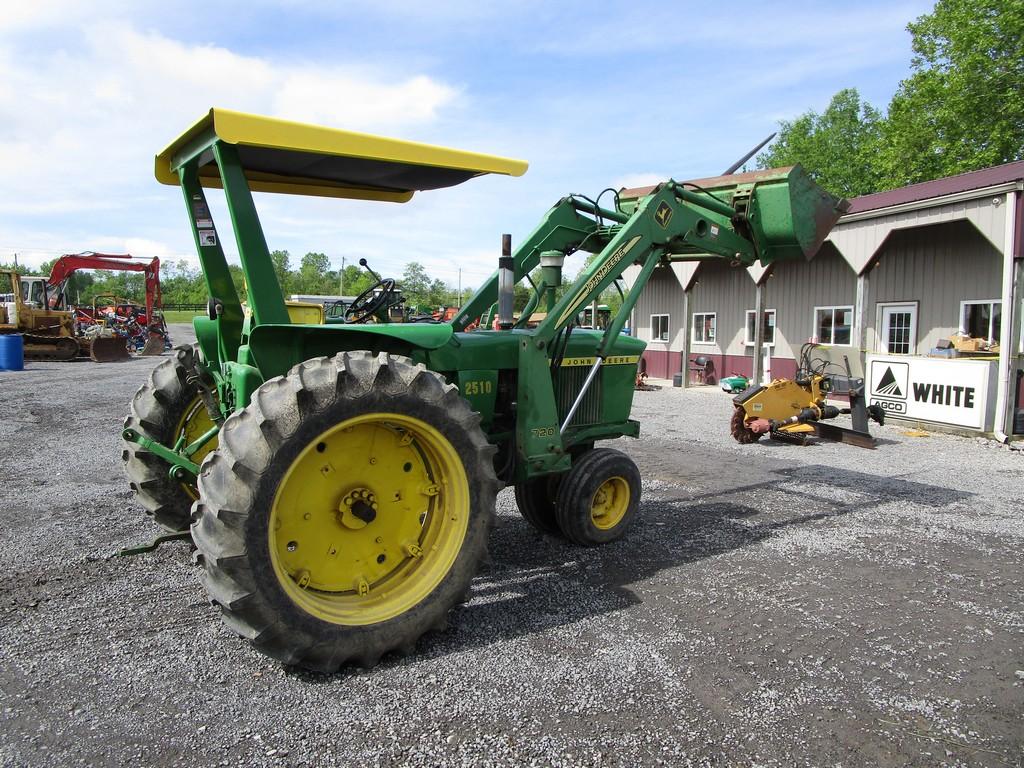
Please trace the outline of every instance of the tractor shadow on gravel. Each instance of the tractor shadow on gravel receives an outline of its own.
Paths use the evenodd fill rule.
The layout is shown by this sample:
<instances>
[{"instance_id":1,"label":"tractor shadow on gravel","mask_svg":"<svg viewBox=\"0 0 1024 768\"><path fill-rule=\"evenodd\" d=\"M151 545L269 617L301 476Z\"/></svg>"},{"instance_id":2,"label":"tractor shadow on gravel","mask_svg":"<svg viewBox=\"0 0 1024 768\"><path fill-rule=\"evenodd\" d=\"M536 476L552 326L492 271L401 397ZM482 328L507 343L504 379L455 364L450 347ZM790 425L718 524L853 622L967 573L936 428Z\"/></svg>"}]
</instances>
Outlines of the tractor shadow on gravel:
<instances>
[{"instance_id":1,"label":"tractor shadow on gravel","mask_svg":"<svg viewBox=\"0 0 1024 768\"><path fill-rule=\"evenodd\" d=\"M469 602L452 616L452 628L440 635L427 636L418 646L416 658L427 659L543 633L551 629L622 610L644 602L631 587L669 569L680 569L730 552L761 543L783 531L858 512L863 514L891 502L909 502L936 510L971 498L971 494L940 486L815 465L773 471L770 480L699 493L688 493L683 489L646 490L638 522L624 540L600 548L582 549L536 532L514 511L500 514L490 542L491 561L474 580Z\"/></svg>"}]
</instances>

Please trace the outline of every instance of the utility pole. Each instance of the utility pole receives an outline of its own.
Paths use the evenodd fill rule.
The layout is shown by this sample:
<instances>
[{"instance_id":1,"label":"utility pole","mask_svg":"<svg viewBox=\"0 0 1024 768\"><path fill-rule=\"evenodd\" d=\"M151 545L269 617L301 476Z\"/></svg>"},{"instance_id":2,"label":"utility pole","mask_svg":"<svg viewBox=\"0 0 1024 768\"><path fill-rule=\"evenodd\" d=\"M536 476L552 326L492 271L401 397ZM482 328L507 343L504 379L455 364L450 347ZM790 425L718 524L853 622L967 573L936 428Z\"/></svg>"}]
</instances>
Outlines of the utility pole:
<instances>
[{"instance_id":1,"label":"utility pole","mask_svg":"<svg viewBox=\"0 0 1024 768\"><path fill-rule=\"evenodd\" d=\"M339 273L339 291L341 296L344 296L344 276L345 264L346 260L343 255L341 269Z\"/></svg>"},{"instance_id":2,"label":"utility pole","mask_svg":"<svg viewBox=\"0 0 1024 768\"><path fill-rule=\"evenodd\" d=\"M461 308L462 300L461 276L462 269L459 267L458 274L458 299L457 306Z\"/></svg>"}]
</instances>

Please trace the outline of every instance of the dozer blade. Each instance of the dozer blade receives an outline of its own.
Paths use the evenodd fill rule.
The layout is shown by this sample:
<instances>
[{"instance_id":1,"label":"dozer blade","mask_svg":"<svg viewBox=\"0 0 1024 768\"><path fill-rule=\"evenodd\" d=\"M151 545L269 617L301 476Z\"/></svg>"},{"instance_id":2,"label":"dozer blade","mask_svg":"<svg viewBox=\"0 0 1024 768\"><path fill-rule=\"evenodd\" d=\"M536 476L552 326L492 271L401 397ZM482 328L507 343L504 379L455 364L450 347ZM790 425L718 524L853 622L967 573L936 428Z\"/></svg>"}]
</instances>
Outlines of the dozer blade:
<instances>
[{"instance_id":1,"label":"dozer blade","mask_svg":"<svg viewBox=\"0 0 1024 768\"><path fill-rule=\"evenodd\" d=\"M128 360L130 356L124 339L116 337L98 337L93 339L91 344L90 357L92 361L101 363L108 362L115 362Z\"/></svg>"},{"instance_id":2,"label":"dozer blade","mask_svg":"<svg viewBox=\"0 0 1024 768\"><path fill-rule=\"evenodd\" d=\"M154 332L149 334L146 342L141 352L141 356L158 356L162 354L164 350L164 336Z\"/></svg>"},{"instance_id":3,"label":"dozer blade","mask_svg":"<svg viewBox=\"0 0 1024 768\"><path fill-rule=\"evenodd\" d=\"M844 443L864 448L875 449L877 444L876 439L869 434L829 424L818 422L813 422L808 425L813 427L816 434L823 439Z\"/></svg>"}]
</instances>

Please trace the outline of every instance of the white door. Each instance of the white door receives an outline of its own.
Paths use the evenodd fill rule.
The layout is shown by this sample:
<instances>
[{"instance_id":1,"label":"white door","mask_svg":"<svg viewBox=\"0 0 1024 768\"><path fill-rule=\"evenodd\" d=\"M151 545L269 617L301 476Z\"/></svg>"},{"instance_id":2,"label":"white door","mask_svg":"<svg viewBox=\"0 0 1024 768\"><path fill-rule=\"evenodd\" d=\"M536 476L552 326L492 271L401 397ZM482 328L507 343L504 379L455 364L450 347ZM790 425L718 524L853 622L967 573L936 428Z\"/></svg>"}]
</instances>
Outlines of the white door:
<instances>
[{"instance_id":1,"label":"white door","mask_svg":"<svg viewBox=\"0 0 1024 768\"><path fill-rule=\"evenodd\" d=\"M887 354L911 354L915 352L916 340L916 316L917 308L915 304L892 304L881 306L881 313L880 332L878 342L879 352Z\"/></svg>"}]
</instances>

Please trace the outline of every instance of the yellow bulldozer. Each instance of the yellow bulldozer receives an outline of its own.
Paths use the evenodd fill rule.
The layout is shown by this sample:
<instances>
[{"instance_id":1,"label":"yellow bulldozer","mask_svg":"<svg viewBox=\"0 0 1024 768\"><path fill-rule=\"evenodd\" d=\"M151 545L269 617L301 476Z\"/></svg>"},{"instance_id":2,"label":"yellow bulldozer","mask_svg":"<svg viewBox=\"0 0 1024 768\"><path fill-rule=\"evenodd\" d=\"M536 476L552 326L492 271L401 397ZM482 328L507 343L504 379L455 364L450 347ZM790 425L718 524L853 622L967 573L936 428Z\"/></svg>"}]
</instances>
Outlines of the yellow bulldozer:
<instances>
[{"instance_id":1,"label":"yellow bulldozer","mask_svg":"<svg viewBox=\"0 0 1024 768\"><path fill-rule=\"evenodd\" d=\"M45 279L34 279L20 277L16 271L0 271L0 334L21 333L24 339L25 356L33 359L72 360L79 355L79 344L75 337L75 327L73 315L68 311L50 309L47 301Z\"/></svg>"},{"instance_id":2,"label":"yellow bulldozer","mask_svg":"<svg viewBox=\"0 0 1024 768\"><path fill-rule=\"evenodd\" d=\"M126 359L129 355L123 339L115 335L96 334L86 337L77 334L75 316L72 310L54 308L46 278L37 276L21 276L13 270L2 270L0 274L0 334L22 334L24 342L24 351L26 359L62 361L71 361L80 356L87 356L97 362L109 362Z\"/></svg>"}]
</instances>

